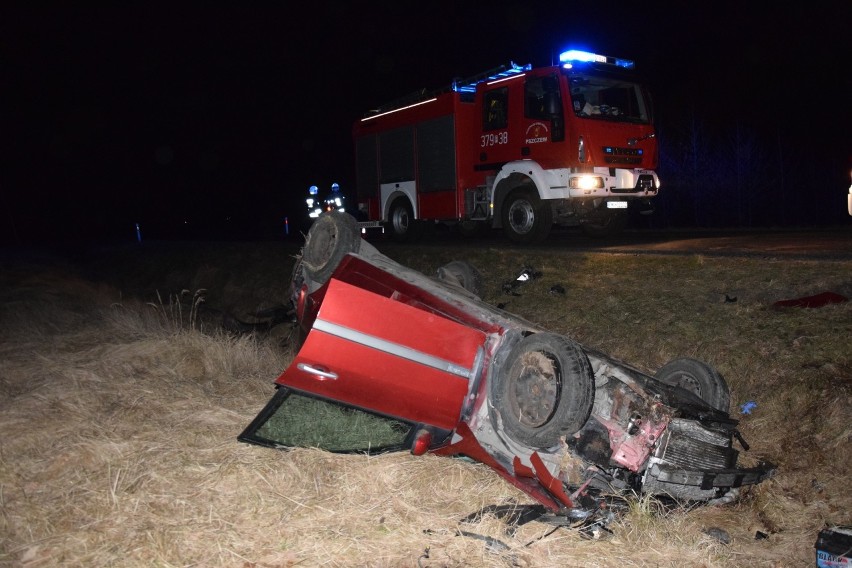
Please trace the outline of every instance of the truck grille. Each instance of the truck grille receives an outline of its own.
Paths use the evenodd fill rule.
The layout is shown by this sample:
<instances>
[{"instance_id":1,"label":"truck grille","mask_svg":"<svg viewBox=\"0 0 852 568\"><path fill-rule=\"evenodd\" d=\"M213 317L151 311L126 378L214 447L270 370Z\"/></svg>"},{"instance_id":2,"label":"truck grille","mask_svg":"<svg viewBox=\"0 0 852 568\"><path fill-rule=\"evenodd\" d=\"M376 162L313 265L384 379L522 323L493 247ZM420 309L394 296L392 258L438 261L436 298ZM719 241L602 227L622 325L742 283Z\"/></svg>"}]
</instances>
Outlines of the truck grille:
<instances>
[{"instance_id":1,"label":"truck grille","mask_svg":"<svg viewBox=\"0 0 852 568\"><path fill-rule=\"evenodd\" d=\"M642 160L641 158L626 157L620 156L606 156L604 159L605 163L612 164L624 164L637 165L641 164Z\"/></svg>"},{"instance_id":2,"label":"truck grille","mask_svg":"<svg viewBox=\"0 0 852 568\"><path fill-rule=\"evenodd\" d=\"M612 164L624 164L637 165L642 163L643 150L639 148L629 148L605 146L602 148L605 163Z\"/></svg>"}]
</instances>

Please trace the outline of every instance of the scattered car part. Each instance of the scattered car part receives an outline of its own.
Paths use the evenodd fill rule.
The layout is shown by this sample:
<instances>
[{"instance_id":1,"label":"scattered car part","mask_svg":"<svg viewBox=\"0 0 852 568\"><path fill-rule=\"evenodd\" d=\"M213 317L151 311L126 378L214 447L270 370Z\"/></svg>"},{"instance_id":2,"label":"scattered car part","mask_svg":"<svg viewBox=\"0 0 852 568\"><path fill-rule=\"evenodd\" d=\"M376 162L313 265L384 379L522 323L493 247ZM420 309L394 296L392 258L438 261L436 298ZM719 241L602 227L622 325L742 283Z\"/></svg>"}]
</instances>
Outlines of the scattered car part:
<instances>
[{"instance_id":1,"label":"scattered car part","mask_svg":"<svg viewBox=\"0 0 852 568\"><path fill-rule=\"evenodd\" d=\"M710 528L703 529L702 532L707 535L721 543L726 545L731 543L731 539L730 534L726 531L718 527L708 527Z\"/></svg>"},{"instance_id":2,"label":"scattered car part","mask_svg":"<svg viewBox=\"0 0 852 568\"><path fill-rule=\"evenodd\" d=\"M843 566L849 566L852 562L852 526L827 526L819 532L817 540L815 544L816 554L816 566L819 568L825 568Z\"/></svg>"},{"instance_id":3,"label":"scattered car part","mask_svg":"<svg viewBox=\"0 0 852 568\"><path fill-rule=\"evenodd\" d=\"M777 309L788 307L818 308L833 303L843 303L849 301L847 297L830 291L826 291L815 295L795 299L776 301L772 306Z\"/></svg>"},{"instance_id":4,"label":"scattered car part","mask_svg":"<svg viewBox=\"0 0 852 568\"><path fill-rule=\"evenodd\" d=\"M503 283L502 289L504 293L517 296L519 295L516 291L519 287L531 281L541 277L542 273L529 266L524 266L519 274L514 280Z\"/></svg>"}]
</instances>

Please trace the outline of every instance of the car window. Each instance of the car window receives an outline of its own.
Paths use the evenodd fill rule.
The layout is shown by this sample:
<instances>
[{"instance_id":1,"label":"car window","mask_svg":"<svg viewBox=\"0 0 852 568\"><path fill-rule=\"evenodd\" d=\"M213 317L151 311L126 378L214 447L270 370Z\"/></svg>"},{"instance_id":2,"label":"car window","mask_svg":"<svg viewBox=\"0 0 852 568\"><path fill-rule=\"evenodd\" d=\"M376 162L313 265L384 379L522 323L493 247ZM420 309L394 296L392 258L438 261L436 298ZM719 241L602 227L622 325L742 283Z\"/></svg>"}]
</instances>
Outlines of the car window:
<instances>
[{"instance_id":1,"label":"car window","mask_svg":"<svg viewBox=\"0 0 852 568\"><path fill-rule=\"evenodd\" d=\"M399 450L411 446L407 442L413 428L412 424L322 399L306 396L281 386L265 408L240 436L241 441L268 446L289 448L302 447L313 447L336 453L376 453Z\"/></svg>"}]
</instances>

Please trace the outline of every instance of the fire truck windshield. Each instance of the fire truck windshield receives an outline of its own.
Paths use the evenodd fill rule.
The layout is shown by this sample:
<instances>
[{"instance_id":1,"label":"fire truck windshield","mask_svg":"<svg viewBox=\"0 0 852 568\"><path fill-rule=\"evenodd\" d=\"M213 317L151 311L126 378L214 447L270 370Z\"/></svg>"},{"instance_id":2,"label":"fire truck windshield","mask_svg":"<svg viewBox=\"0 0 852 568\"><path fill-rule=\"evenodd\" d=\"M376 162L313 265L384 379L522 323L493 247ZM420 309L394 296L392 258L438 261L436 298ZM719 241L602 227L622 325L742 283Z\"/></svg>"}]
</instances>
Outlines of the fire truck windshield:
<instances>
[{"instance_id":1,"label":"fire truck windshield","mask_svg":"<svg viewBox=\"0 0 852 568\"><path fill-rule=\"evenodd\" d=\"M650 119L650 106L639 84L621 79L598 75L572 74L569 78L571 101L572 108L577 117L636 123L648 123Z\"/></svg>"}]
</instances>

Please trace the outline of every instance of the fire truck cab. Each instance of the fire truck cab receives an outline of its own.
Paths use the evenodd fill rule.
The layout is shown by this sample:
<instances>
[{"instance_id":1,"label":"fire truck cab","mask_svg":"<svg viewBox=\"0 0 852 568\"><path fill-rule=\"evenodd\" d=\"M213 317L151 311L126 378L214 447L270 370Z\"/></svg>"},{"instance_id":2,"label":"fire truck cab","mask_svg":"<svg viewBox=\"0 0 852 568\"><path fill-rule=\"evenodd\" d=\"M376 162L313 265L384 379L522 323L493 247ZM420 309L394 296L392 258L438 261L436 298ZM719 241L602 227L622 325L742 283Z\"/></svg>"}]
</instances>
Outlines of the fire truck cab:
<instances>
[{"instance_id":1,"label":"fire truck cab","mask_svg":"<svg viewBox=\"0 0 852 568\"><path fill-rule=\"evenodd\" d=\"M554 225L579 226L591 236L605 236L620 232L627 223L629 206L651 211L651 199L658 194L657 149L649 94L636 77L632 61L577 51L562 52L559 65L538 68L510 64L431 92L419 92L375 109L356 122L352 130L355 146L358 207L365 226L384 226L395 239L406 240L417 237L426 221L454 224L465 234L487 227L502 229L510 239L521 244L545 240Z\"/></svg>"}]
</instances>

